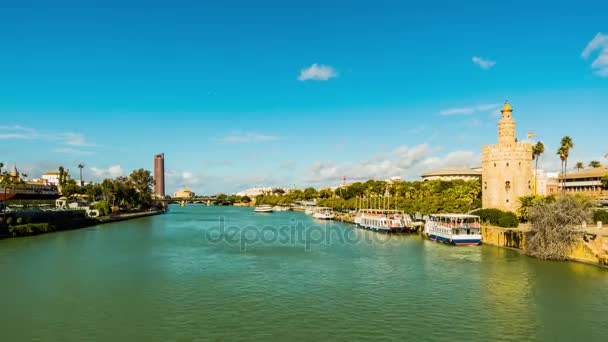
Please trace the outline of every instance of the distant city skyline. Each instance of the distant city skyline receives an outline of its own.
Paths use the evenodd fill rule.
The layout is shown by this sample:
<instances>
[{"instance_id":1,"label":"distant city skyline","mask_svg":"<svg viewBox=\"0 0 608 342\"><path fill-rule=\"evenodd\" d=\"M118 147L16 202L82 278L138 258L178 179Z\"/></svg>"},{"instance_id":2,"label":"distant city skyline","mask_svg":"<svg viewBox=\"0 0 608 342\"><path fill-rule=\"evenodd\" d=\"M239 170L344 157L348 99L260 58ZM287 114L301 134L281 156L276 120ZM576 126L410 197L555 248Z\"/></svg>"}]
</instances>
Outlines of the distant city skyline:
<instances>
[{"instance_id":1,"label":"distant city skyline","mask_svg":"<svg viewBox=\"0 0 608 342\"><path fill-rule=\"evenodd\" d=\"M198 194L233 193L252 187L324 187L361 179L386 179L397 175L409 180L418 179L423 172L444 166L481 166L481 145L495 143L500 109L506 99L513 106L519 140L531 132L547 146L539 167L548 171L558 171L560 163L556 153L560 138L567 134L575 140L568 165L595 160L608 164L605 137L608 102L608 4L604 1L532 3L520 0L507 3L469 2L323 1L234 0L228 3L175 1L162 4L145 1L103 1L103 6L75 0L4 3L0 15L0 27L5 33L0 61L0 158L7 169L15 164L33 179L62 165L76 176L79 162L87 165L82 172L86 181L126 175L139 167L154 171L153 156L164 151L167 195L187 186Z\"/></svg>"}]
</instances>

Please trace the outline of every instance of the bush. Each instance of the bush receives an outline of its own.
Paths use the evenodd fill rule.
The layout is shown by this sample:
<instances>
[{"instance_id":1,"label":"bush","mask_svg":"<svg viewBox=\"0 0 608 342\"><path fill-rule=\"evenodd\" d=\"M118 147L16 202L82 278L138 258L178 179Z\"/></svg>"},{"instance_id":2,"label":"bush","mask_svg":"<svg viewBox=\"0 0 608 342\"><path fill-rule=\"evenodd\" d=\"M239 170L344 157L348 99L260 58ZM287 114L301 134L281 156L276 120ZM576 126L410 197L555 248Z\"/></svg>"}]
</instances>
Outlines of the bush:
<instances>
[{"instance_id":1,"label":"bush","mask_svg":"<svg viewBox=\"0 0 608 342\"><path fill-rule=\"evenodd\" d=\"M23 224L23 219L22 217L18 217L16 220L16 224L19 225Z\"/></svg>"},{"instance_id":2,"label":"bush","mask_svg":"<svg viewBox=\"0 0 608 342\"><path fill-rule=\"evenodd\" d=\"M99 201L93 204L93 209L99 210L100 216L106 216L110 214L111 210L110 206L108 202L101 200L103 201Z\"/></svg>"},{"instance_id":3,"label":"bush","mask_svg":"<svg viewBox=\"0 0 608 342\"><path fill-rule=\"evenodd\" d=\"M513 228L517 227L519 223L517 217L514 213L510 212L505 212L501 210L497 209L490 208L488 209L482 209L475 212L476 215L480 216L481 221L495 226L507 228Z\"/></svg>"},{"instance_id":4,"label":"bush","mask_svg":"<svg viewBox=\"0 0 608 342\"><path fill-rule=\"evenodd\" d=\"M595 212L594 210L593 216L594 222L599 222L608 223L608 211L604 210L596 210Z\"/></svg>"},{"instance_id":5,"label":"bush","mask_svg":"<svg viewBox=\"0 0 608 342\"><path fill-rule=\"evenodd\" d=\"M32 224L16 225L9 227L8 231L11 236L15 237L28 236L40 234L49 232L54 230L52 226L47 223L38 223L36 224Z\"/></svg>"},{"instance_id":6,"label":"bush","mask_svg":"<svg viewBox=\"0 0 608 342\"><path fill-rule=\"evenodd\" d=\"M6 220L6 224L9 226L13 224L14 221L12 217L8 217Z\"/></svg>"},{"instance_id":7,"label":"bush","mask_svg":"<svg viewBox=\"0 0 608 342\"><path fill-rule=\"evenodd\" d=\"M514 228L518 227L519 222L517 217L514 213L510 212L506 212L499 218L498 222L498 226L500 227L509 228Z\"/></svg>"}]
</instances>

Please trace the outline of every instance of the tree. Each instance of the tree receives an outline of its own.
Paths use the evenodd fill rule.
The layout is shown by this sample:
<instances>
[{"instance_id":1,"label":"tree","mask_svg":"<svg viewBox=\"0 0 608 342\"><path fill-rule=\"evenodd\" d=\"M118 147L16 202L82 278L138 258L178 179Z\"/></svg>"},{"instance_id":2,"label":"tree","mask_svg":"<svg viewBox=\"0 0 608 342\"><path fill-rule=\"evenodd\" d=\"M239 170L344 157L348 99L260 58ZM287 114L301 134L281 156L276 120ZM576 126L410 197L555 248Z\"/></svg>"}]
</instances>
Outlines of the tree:
<instances>
[{"instance_id":1,"label":"tree","mask_svg":"<svg viewBox=\"0 0 608 342\"><path fill-rule=\"evenodd\" d=\"M81 187L84 186L82 171L85 166L84 164L78 164L77 168L78 166L80 173L80 185Z\"/></svg>"},{"instance_id":2,"label":"tree","mask_svg":"<svg viewBox=\"0 0 608 342\"><path fill-rule=\"evenodd\" d=\"M582 162L577 162L575 166L575 170L576 168L578 172L579 171L585 168L584 163Z\"/></svg>"},{"instance_id":3,"label":"tree","mask_svg":"<svg viewBox=\"0 0 608 342\"><path fill-rule=\"evenodd\" d=\"M304 197L306 200L310 200L318 197L318 193L314 188L310 187L304 190Z\"/></svg>"},{"instance_id":4,"label":"tree","mask_svg":"<svg viewBox=\"0 0 608 342\"><path fill-rule=\"evenodd\" d=\"M3 222L6 222L6 207L7 207L6 203L7 199L6 200L7 194L9 189L14 190L15 186L24 182L22 180L19 175L20 174L15 175L11 175L11 173L5 170L0 177L4 193L2 210L3 214ZM22 176L26 177L28 175L22 174Z\"/></svg>"},{"instance_id":5,"label":"tree","mask_svg":"<svg viewBox=\"0 0 608 342\"><path fill-rule=\"evenodd\" d=\"M601 178L601 186L603 190L608 190L608 175L606 175Z\"/></svg>"},{"instance_id":6,"label":"tree","mask_svg":"<svg viewBox=\"0 0 608 342\"><path fill-rule=\"evenodd\" d=\"M589 167L596 168L598 168L602 166L600 161L596 160L594 160L589 163Z\"/></svg>"},{"instance_id":7,"label":"tree","mask_svg":"<svg viewBox=\"0 0 608 342\"><path fill-rule=\"evenodd\" d=\"M59 169L59 178L58 180L60 188L61 186L62 188L65 183L66 177L66 173L64 168L63 166L59 166L58 171Z\"/></svg>"},{"instance_id":8,"label":"tree","mask_svg":"<svg viewBox=\"0 0 608 342\"><path fill-rule=\"evenodd\" d=\"M544 144L540 141L533 146L532 150L533 154L533 158L535 161L535 187L534 189L535 195L537 191L538 165L541 154L543 154L545 150L545 148Z\"/></svg>"},{"instance_id":9,"label":"tree","mask_svg":"<svg viewBox=\"0 0 608 342\"><path fill-rule=\"evenodd\" d=\"M529 236L526 240L525 253L529 255L543 259L566 260L572 244L575 240L575 234L574 227L584 222L591 222L592 217L591 212L592 202L586 199L569 196L560 196L555 202L549 203L544 203L540 202L532 206L530 210L531 231Z\"/></svg>"},{"instance_id":10,"label":"tree","mask_svg":"<svg viewBox=\"0 0 608 342\"><path fill-rule=\"evenodd\" d=\"M152 203L152 188L154 181L150 171L142 169L138 169L133 171L129 176L129 180L137 194L137 200L134 204L145 207L149 207Z\"/></svg>"},{"instance_id":11,"label":"tree","mask_svg":"<svg viewBox=\"0 0 608 342\"><path fill-rule=\"evenodd\" d=\"M574 146L573 140L568 136L564 136L561 140L560 148L558 150L557 154L559 155L562 162L562 191L565 191L565 175L567 171L567 163L569 155L569 152Z\"/></svg>"},{"instance_id":12,"label":"tree","mask_svg":"<svg viewBox=\"0 0 608 342\"><path fill-rule=\"evenodd\" d=\"M4 167L4 163L0 162L0 176L2 173L2 168Z\"/></svg>"},{"instance_id":13,"label":"tree","mask_svg":"<svg viewBox=\"0 0 608 342\"><path fill-rule=\"evenodd\" d=\"M251 202L251 198L250 197L245 195L246 196L242 196L241 198L241 202L244 203L249 203Z\"/></svg>"}]
</instances>

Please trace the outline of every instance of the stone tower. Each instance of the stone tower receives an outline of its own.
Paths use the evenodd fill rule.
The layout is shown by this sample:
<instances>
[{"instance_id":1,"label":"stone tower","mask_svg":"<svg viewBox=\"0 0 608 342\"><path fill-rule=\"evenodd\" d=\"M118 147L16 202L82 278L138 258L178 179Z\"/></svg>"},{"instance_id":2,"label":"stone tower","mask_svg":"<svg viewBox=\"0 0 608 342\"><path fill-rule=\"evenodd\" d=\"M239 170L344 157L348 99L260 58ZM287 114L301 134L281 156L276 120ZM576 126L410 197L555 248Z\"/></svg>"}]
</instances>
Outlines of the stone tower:
<instances>
[{"instance_id":1,"label":"stone tower","mask_svg":"<svg viewBox=\"0 0 608 342\"><path fill-rule=\"evenodd\" d=\"M507 101L501 111L502 117L498 124L498 145L485 145L482 149L482 202L483 208L495 208L514 212L519 206L519 197L532 194L533 188L532 143L528 142L518 142L516 137L515 122L512 116L512 109Z\"/></svg>"}]
</instances>

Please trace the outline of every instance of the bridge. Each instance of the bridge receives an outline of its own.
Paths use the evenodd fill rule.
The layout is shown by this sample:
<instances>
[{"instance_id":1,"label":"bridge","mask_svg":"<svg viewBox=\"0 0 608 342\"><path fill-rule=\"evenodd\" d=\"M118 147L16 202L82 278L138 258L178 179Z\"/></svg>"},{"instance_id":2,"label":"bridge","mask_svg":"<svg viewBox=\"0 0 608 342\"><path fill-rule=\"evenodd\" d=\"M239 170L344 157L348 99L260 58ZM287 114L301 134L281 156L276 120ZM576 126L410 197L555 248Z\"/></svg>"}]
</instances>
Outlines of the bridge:
<instances>
[{"instance_id":1,"label":"bridge","mask_svg":"<svg viewBox=\"0 0 608 342\"><path fill-rule=\"evenodd\" d=\"M216 196L197 196L199 197L185 198L170 198L156 199L156 201L161 202L168 204L197 203L205 204L209 205L214 202L217 198Z\"/></svg>"}]
</instances>

